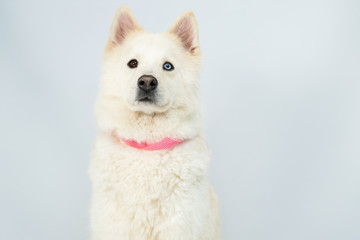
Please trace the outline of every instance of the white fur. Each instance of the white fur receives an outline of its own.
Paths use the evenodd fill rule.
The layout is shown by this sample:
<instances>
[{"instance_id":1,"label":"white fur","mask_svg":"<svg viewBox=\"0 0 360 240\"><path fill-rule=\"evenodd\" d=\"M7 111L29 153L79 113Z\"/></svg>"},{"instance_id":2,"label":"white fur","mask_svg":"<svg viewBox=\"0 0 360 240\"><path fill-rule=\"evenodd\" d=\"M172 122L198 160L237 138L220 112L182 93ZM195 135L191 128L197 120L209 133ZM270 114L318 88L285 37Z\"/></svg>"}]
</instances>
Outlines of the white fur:
<instances>
[{"instance_id":1,"label":"white fur","mask_svg":"<svg viewBox=\"0 0 360 240\"><path fill-rule=\"evenodd\" d=\"M192 13L184 13L167 33L155 34L148 33L138 26L130 10L122 6L116 15L110 31L109 41L105 51L99 96L96 107L96 114L100 132L96 140L90 168L90 174L93 184L92 215L92 239L98 240L220 240L219 222L216 197L210 185L207 177L209 158L207 146L202 136L199 85L201 55L198 42L196 21ZM152 75L158 79L158 89L157 104L136 102L137 79L144 74ZM119 138L133 139L139 142L156 142L166 137L182 139L185 141L171 149L151 151L135 149L124 144ZM171 62L176 68L172 71L163 71L162 64L166 61ZM138 68L130 69L126 63L132 59L137 59L139 63ZM188 41L185 48L184 39ZM185 35L180 37L179 31Z\"/></svg>"}]
</instances>

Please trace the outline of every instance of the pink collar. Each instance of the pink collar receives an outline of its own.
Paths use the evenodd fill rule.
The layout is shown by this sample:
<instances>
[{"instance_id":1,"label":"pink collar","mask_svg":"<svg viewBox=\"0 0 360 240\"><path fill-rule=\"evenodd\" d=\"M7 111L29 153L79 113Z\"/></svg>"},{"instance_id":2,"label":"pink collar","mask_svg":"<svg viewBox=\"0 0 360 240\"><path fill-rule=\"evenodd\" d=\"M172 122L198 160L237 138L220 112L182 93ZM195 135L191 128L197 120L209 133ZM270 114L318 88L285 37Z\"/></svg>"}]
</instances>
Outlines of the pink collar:
<instances>
[{"instance_id":1,"label":"pink collar","mask_svg":"<svg viewBox=\"0 0 360 240\"><path fill-rule=\"evenodd\" d=\"M150 144L143 142L140 143L133 140L129 140L122 138L121 139L125 144L131 147L139 149L148 150L161 150L165 149L170 148L182 142L183 142L183 140L166 137L160 141Z\"/></svg>"}]
</instances>

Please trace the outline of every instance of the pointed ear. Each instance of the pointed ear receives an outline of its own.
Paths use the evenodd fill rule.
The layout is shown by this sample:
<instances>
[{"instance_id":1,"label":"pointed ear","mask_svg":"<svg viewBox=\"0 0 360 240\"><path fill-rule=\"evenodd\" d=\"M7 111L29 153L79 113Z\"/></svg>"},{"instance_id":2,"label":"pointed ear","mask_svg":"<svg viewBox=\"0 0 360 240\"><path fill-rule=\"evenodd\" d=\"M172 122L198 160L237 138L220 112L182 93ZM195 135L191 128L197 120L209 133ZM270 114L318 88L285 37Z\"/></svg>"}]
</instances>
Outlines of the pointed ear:
<instances>
[{"instance_id":1,"label":"pointed ear","mask_svg":"<svg viewBox=\"0 0 360 240\"><path fill-rule=\"evenodd\" d=\"M198 32L198 28L195 16L192 12L185 12L178 18L170 29L169 32L176 35L180 40L185 49L189 51L191 53L195 55L199 53L200 53L199 42Z\"/></svg>"},{"instance_id":2,"label":"pointed ear","mask_svg":"<svg viewBox=\"0 0 360 240\"><path fill-rule=\"evenodd\" d=\"M118 10L114 18L110 28L110 34L108 42L108 47L112 48L111 47L116 45L121 44L128 34L134 31L143 29L138 25L138 24L135 17L129 8L125 6L121 6Z\"/></svg>"}]
</instances>

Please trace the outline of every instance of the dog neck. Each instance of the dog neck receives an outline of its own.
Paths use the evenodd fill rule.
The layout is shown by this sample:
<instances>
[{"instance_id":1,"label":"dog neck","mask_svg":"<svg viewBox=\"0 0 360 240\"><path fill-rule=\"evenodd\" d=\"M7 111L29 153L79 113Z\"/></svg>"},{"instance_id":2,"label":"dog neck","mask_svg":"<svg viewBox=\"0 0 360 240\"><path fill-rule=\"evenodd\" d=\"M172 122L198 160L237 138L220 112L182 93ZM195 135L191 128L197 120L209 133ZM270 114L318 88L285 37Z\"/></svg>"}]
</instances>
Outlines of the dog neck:
<instances>
[{"instance_id":1,"label":"dog neck","mask_svg":"<svg viewBox=\"0 0 360 240\"><path fill-rule=\"evenodd\" d=\"M112 108L110 103L108 102L103 105L98 115L98 121L100 130L104 132L115 133L118 138L134 141L138 143L146 142L147 143L155 143L161 141L166 138L188 140L202 134L202 120L200 111L186 111L182 108L172 109L170 111L163 113L146 114L138 112L134 112L125 107L120 108Z\"/></svg>"}]
</instances>

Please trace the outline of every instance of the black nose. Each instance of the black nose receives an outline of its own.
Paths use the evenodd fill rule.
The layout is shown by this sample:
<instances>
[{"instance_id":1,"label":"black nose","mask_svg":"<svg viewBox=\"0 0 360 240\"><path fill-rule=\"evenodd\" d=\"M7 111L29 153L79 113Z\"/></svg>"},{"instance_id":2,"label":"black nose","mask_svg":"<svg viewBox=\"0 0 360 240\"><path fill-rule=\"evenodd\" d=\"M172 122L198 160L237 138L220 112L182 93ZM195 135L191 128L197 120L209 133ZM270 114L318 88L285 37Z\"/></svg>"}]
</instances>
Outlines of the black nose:
<instances>
[{"instance_id":1,"label":"black nose","mask_svg":"<svg viewBox=\"0 0 360 240\"><path fill-rule=\"evenodd\" d=\"M142 75L138 80L138 87L142 90L148 93L149 92L153 91L157 87L158 83L157 79L151 75Z\"/></svg>"}]
</instances>

